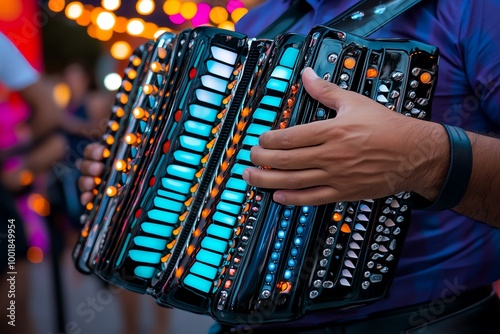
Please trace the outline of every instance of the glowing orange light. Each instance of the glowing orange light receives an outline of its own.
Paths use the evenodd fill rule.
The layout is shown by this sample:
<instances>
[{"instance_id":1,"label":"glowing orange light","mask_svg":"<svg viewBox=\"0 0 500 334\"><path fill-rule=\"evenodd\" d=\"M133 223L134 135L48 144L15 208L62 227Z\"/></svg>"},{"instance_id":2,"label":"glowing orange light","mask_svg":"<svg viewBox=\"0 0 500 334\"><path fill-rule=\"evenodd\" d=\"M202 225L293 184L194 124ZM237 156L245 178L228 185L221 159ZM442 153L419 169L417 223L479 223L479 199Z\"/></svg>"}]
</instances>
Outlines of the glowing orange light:
<instances>
[{"instance_id":1,"label":"glowing orange light","mask_svg":"<svg viewBox=\"0 0 500 334\"><path fill-rule=\"evenodd\" d=\"M125 142L128 144L133 144L137 142L137 136L134 134L130 133L125 136Z\"/></svg>"},{"instance_id":2,"label":"glowing orange light","mask_svg":"<svg viewBox=\"0 0 500 334\"><path fill-rule=\"evenodd\" d=\"M201 168L195 175L197 178L201 178L201 177L203 174L205 170L205 168Z\"/></svg>"},{"instance_id":3,"label":"glowing orange light","mask_svg":"<svg viewBox=\"0 0 500 334\"><path fill-rule=\"evenodd\" d=\"M201 230L197 229L196 228L193 232L193 236L195 237L199 237L201 234Z\"/></svg>"},{"instance_id":4,"label":"glowing orange light","mask_svg":"<svg viewBox=\"0 0 500 334\"><path fill-rule=\"evenodd\" d=\"M128 96L125 94L120 94L119 99L120 103L125 104L128 102Z\"/></svg>"},{"instance_id":5,"label":"glowing orange light","mask_svg":"<svg viewBox=\"0 0 500 334\"><path fill-rule=\"evenodd\" d=\"M106 191L106 194L110 197L112 197L116 195L117 193L117 188L114 186L109 186Z\"/></svg>"},{"instance_id":6,"label":"glowing orange light","mask_svg":"<svg viewBox=\"0 0 500 334\"><path fill-rule=\"evenodd\" d=\"M240 8L236 8L231 14L231 17L232 21L236 23L237 22L245 15L248 13L248 9L241 7Z\"/></svg>"},{"instance_id":7,"label":"glowing orange light","mask_svg":"<svg viewBox=\"0 0 500 334\"><path fill-rule=\"evenodd\" d=\"M180 278L182 275L184 271L184 270L181 266L181 268L176 269L175 273L175 277L178 278Z\"/></svg>"},{"instance_id":8,"label":"glowing orange light","mask_svg":"<svg viewBox=\"0 0 500 334\"><path fill-rule=\"evenodd\" d=\"M111 47L110 51L112 56L117 59L122 60L122 59L126 59L130 56L131 52L131 48L130 44L124 41L116 41Z\"/></svg>"},{"instance_id":9,"label":"glowing orange light","mask_svg":"<svg viewBox=\"0 0 500 334\"><path fill-rule=\"evenodd\" d=\"M125 17L121 16L117 16L116 18L116 22L114 27L114 31L118 33L125 33L127 28L128 19Z\"/></svg>"},{"instance_id":10,"label":"glowing orange light","mask_svg":"<svg viewBox=\"0 0 500 334\"><path fill-rule=\"evenodd\" d=\"M353 57L349 57L344 60L344 67L350 70L354 68L356 64L356 61Z\"/></svg>"},{"instance_id":11,"label":"glowing orange light","mask_svg":"<svg viewBox=\"0 0 500 334\"><path fill-rule=\"evenodd\" d=\"M173 241L168 244L167 243L167 248L170 249L172 249L174 246L176 242L176 240L173 240Z\"/></svg>"},{"instance_id":12,"label":"glowing orange light","mask_svg":"<svg viewBox=\"0 0 500 334\"><path fill-rule=\"evenodd\" d=\"M106 135L105 138L105 140L108 145L112 145L114 142L114 137L110 135Z\"/></svg>"},{"instance_id":13,"label":"glowing orange light","mask_svg":"<svg viewBox=\"0 0 500 334\"><path fill-rule=\"evenodd\" d=\"M224 285L224 288L229 289L231 287L232 283L232 282L231 280L227 280Z\"/></svg>"},{"instance_id":14,"label":"glowing orange light","mask_svg":"<svg viewBox=\"0 0 500 334\"><path fill-rule=\"evenodd\" d=\"M143 15L147 15L151 14L154 10L155 8L155 4L153 0L138 0L136 4L136 9L138 13Z\"/></svg>"},{"instance_id":15,"label":"glowing orange light","mask_svg":"<svg viewBox=\"0 0 500 334\"><path fill-rule=\"evenodd\" d=\"M214 6L210 11L209 15L210 19L213 23L218 25L219 24L228 20L228 13L226 9L226 8L219 6Z\"/></svg>"},{"instance_id":16,"label":"glowing orange light","mask_svg":"<svg viewBox=\"0 0 500 334\"><path fill-rule=\"evenodd\" d=\"M96 20L96 23L100 29L105 30L109 30L113 28L116 22L116 16L112 13L105 11L98 13Z\"/></svg>"},{"instance_id":17,"label":"glowing orange light","mask_svg":"<svg viewBox=\"0 0 500 334\"><path fill-rule=\"evenodd\" d=\"M185 206L189 207L192 203L193 199L193 197L192 197L186 201L185 201L184 205L185 203Z\"/></svg>"},{"instance_id":18,"label":"glowing orange light","mask_svg":"<svg viewBox=\"0 0 500 334\"><path fill-rule=\"evenodd\" d=\"M372 79L376 77L377 77L378 73L377 69L373 68L369 68L366 73L366 77L370 79Z\"/></svg>"},{"instance_id":19,"label":"glowing orange light","mask_svg":"<svg viewBox=\"0 0 500 334\"><path fill-rule=\"evenodd\" d=\"M184 212L180 217L179 215L179 221L181 221L181 222L185 220L188 214L188 211Z\"/></svg>"},{"instance_id":20,"label":"glowing orange light","mask_svg":"<svg viewBox=\"0 0 500 334\"><path fill-rule=\"evenodd\" d=\"M145 113L144 109L139 107L135 107L137 108L134 108L133 113L134 117L138 119L142 119L144 117Z\"/></svg>"},{"instance_id":21,"label":"glowing orange light","mask_svg":"<svg viewBox=\"0 0 500 334\"><path fill-rule=\"evenodd\" d=\"M83 12L84 8L82 4L82 3L75 1L70 3L66 6L65 13L67 17L74 20L81 16Z\"/></svg>"},{"instance_id":22,"label":"glowing orange light","mask_svg":"<svg viewBox=\"0 0 500 334\"><path fill-rule=\"evenodd\" d=\"M210 156L210 154L206 154L201 160L201 163L204 164L207 162Z\"/></svg>"},{"instance_id":23,"label":"glowing orange light","mask_svg":"<svg viewBox=\"0 0 500 334\"><path fill-rule=\"evenodd\" d=\"M195 247L192 245L190 245L188 246L186 251L188 255L191 255L194 251Z\"/></svg>"},{"instance_id":24,"label":"glowing orange light","mask_svg":"<svg viewBox=\"0 0 500 334\"><path fill-rule=\"evenodd\" d=\"M41 263L43 260L44 255L42 249L36 246L32 246L28 249L27 253L27 257L30 262L35 263Z\"/></svg>"},{"instance_id":25,"label":"glowing orange light","mask_svg":"<svg viewBox=\"0 0 500 334\"><path fill-rule=\"evenodd\" d=\"M102 0L101 3L102 7L103 7L108 10L113 11L119 8L121 4L121 0Z\"/></svg>"},{"instance_id":26,"label":"glowing orange light","mask_svg":"<svg viewBox=\"0 0 500 334\"><path fill-rule=\"evenodd\" d=\"M159 62L155 61L151 63L150 67L153 72L159 72L162 68L161 64Z\"/></svg>"},{"instance_id":27,"label":"glowing orange light","mask_svg":"<svg viewBox=\"0 0 500 334\"><path fill-rule=\"evenodd\" d=\"M133 84L126 80L125 79L122 83L122 86L125 91L129 92L131 91L133 86L131 85Z\"/></svg>"},{"instance_id":28,"label":"glowing orange light","mask_svg":"<svg viewBox=\"0 0 500 334\"><path fill-rule=\"evenodd\" d=\"M27 186L31 184L34 180L34 176L33 173L27 170L24 170L20 172L19 178L19 182L21 186Z\"/></svg>"},{"instance_id":29,"label":"glowing orange light","mask_svg":"<svg viewBox=\"0 0 500 334\"><path fill-rule=\"evenodd\" d=\"M176 0L168 0L164 2L163 8L164 12L168 15L175 15L179 13L181 8L181 2Z\"/></svg>"},{"instance_id":30,"label":"glowing orange light","mask_svg":"<svg viewBox=\"0 0 500 334\"><path fill-rule=\"evenodd\" d=\"M146 84L144 85L143 86L143 90L144 94L148 95L152 93L153 91L153 86L150 84Z\"/></svg>"},{"instance_id":31,"label":"glowing orange light","mask_svg":"<svg viewBox=\"0 0 500 334\"><path fill-rule=\"evenodd\" d=\"M184 19L189 20L193 18L196 14L198 9L197 8L197 4L193 2L189 1L182 3L180 10L180 13Z\"/></svg>"},{"instance_id":32,"label":"glowing orange light","mask_svg":"<svg viewBox=\"0 0 500 334\"><path fill-rule=\"evenodd\" d=\"M118 107L115 111L116 116L119 118L121 118L125 113L124 109L120 107Z\"/></svg>"},{"instance_id":33,"label":"glowing orange light","mask_svg":"<svg viewBox=\"0 0 500 334\"><path fill-rule=\"evenodd\" d=\"M139 35L143 32L145 27L144 22L144 20L137 18L132 18L134 19L130 19L127 25L127 31L130 35L134 35L135 36Z\"/></svg>"},{"instance_id":34,"label":"glowing orange light","mask_svg":"<svg viewBox=\"0 0 500 334\"><path fill-rule=\"evenodd\" d=\"M103 150L103 158L108 158L110 155L110 150L106 148Z\"/></svg>"},{"instance_id":35,"label":"glowing orange light","mask_svg":"<svg viewBox=\"0 0 500 334\"><path fill-rule=\"evenodd\" d=\"M206 146L206 147L210 149L211 148L212 148L215 143L216 138L215 140L215 138L209 142Z\"/></svg>"},{"instance_id":36,"label":"glowing orange light","mask_svg":"<svg viewBox=\"0 0 500 334\"><path fill-rule=\"evenodd\" d=\"M333 214L333 220L336 221L340 221L342 219L342 215L339 213L337 212Z\"/></svg>"},{"instance_id":37,"label":"glowing orange light","mask_svg":"<svg viewBox=\"0 0 500 334\"><path fill-rule=\"evenodd\" d=\"M173 230L172 234L174 235L178 235L180 232L182 228L182 226L179 226L179 227ZM186 212L187 214L187 211Z\"/></svg>"},{"instance_id":38,"label":"glowing orange light","mask_svg":"<svg viewBox=\"0 0 500 334\"><path fill-rule=\"evenodd\" d=\"M218 194L219 190L218 188L213 188L210 194L210 195L213 199Z\"/></svg>"},{"instance_id":39,"label":"glowing orange light","mask_svg":"<svg viewBox=\"0 0 500 334\"><path fill-rule=\"evenodd\" d=\"M39 215L44 217L49 215L50 213L50 205L49 203L42 195L38 194L31 194L28 198L28 207L33 211Z\"/></svg>"},{"instance_id":40,"label":"glowing orange light","mask_svg":"<svg viewBox=\"0 0 500 334\"><path fill-rule=\"evenodd\" d=\"M217 25L217 27L220 29L224 29L227 30L234 31L235 29L234 23L230 21L225 21Z\"/></svg>"},{"instance_id":41,"label":"glowing orange light","mask_svg":"<svg viewBox=\"0 0 500 334\"><path fill-rule=\"evenodd\" d=\"M425 72L420 75L420 81L424 84L429 84L432 80L432 75L430 73L426 72Z\"/></svg>"},{"instance_id":42,"label":"glowing orange light","mask_svg":"<svg viewBox=\"0 0 500 334\"><path fill-rule=\"evenodd\" d=\"M118 160L115 164L115 168L119 171L121 171L125 169L127 165L125 161L123 160Z\"/></svg>"},{"instance_id":43,"label":"glowing orange light","mask_svg":"<svg viewBox=\"0 0 500 334\"><path fill-rule=\"evenodd\" d=\"M90 210L89 211L93 209L94 206L92 202L88 202L90 203L87 203L86 208L86 210Z\"/></svg>"},{"instance_id":44,"label":"glowing orange light","mask_svg":"<svg viewBox=\"0 0 500 334\"><path fill-rule=\"evenodd\" d=\"M110 40L113 34L113 30L104 30L98 27L97 28L95 32L96 38L102 41L106 41Z\"/></svg>"},{"instance_id":45,"label":"glowing orange light","mask_svg":"<svg viewBox=\"0 0 500 334\"><path fill-rule=\"evenodd\" d=\"M171 255L170 253L168 254L167 254L161 258L161 262L163 263L167 262Z\"/></svg>"},{"instance_id":46,"label":"glowing orange light","mask_svg":"<svg viewBox=\"0 0 500 334\"><path fill-rule=\"evenodd\" d=\"M102 181L103 180L99 177L95 176L94 178L94 182L96 185L100 185Z\"/></svg>"},{"instance_id":47,"label":"glowing orange light","mask_svg":"<svg viewBox=\"0 0 500 334\"><path fill-rule=\"evenodd\" d=\"M196 184L190 188L190 192L195 193L199 186L199 183Z\"/></svg>"},{"instance_id":48,"label":"glowing orange light","mask_svg":"<svg viewBox=\"0 0 500 334\"><path fill-rule=\"evenodd\" d=\"M64 9L65 5L65 0L50 0L48 3L48 8L53 11L56 12L60 12ZM16 1L10 1L8 2L4 1L4 3L14 3L20 4L20 2ZM2 10L3 12L3 9Z\"/></svg>"},{"instance_id":49,"label":"glowing orange light","mask_svg":"<svg viewBox=\"0 0 500 334\"><path fill-rule=\"evenodd\" d=\"M341 231L345 233L351 233L351 229L345 222L341 227Z\"/></svg>"},{"instance_id":50,"label":"glowing orange light","mask_svg":"<svg viewBox=\"0 0 500 334\"><path fill-rule=\"evenodd\" d=\"M108 124L109 128L113 131L117 131L119 128L119 124L115 121L109 121Z\"/></svg>"},{"instance_id":51,"label":"glowing orange light","mask_svg":"<svg viewBox=\"0 0 500 334\"><path fill-rule=\"evenodd\" d=\"M211 211L211 210L207 208L203 210L202 213L202 218L207 218Z\"/></svg>"},{"instance_id":52,"label":"glowing orange light","mask_svg":"<svg viewBox=\"0 0 500 334\"><path fill-rule=\"evenodd\" d=\"M82 229L81 236L83 237L87 237L88 235L88 227L86 227L83 231Z\"/></svg>"}]
</instances>

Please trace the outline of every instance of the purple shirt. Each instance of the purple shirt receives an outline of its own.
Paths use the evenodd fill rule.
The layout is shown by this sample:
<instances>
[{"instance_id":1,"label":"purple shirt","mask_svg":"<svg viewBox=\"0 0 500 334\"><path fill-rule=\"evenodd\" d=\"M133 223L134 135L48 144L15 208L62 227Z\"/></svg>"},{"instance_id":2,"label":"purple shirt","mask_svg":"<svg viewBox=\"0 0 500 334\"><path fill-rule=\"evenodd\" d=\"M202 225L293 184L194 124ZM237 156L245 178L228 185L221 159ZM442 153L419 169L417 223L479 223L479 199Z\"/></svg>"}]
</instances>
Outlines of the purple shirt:
<instances>
[{"instance_id":1,"label":"purple shirt","mask_svg":"<svg viewBox=\"0 0 500 334\"><path fill-rule=\"evenodd\" d=\"M377 38L407 38L438 46L441 54L438 83L433 103L432 120L483 133L500 133L500 30L497 17L500 12L500 1L494 0L429 0L397 18L370 37ZM488 284L500 278L500 230L449 211L437 213L414 211L411 226L392 286L386 299L358 309L309 315L299 321L303 324L317 324L341 318L362 317L373 312L414 304L449 295L457 295L468 289ZM237 25L237 30L253 37L288 8L290 0L271 0L250 11ZM297 22L290 31L306 34L313 25L326 22L358 1L352 0L308 0L314 9Z\"/></svg>"}]
</instances>

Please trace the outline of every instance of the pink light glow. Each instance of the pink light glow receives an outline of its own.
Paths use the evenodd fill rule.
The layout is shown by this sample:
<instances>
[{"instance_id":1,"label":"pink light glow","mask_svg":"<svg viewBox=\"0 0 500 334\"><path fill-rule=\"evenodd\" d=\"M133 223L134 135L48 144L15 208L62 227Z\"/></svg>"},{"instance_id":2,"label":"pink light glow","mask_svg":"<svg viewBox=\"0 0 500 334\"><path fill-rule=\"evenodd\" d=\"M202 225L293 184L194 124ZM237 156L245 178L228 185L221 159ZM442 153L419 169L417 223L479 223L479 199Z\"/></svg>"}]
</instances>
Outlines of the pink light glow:
<instances>
[{"instance_id":1,"label":"pink light glow","mask_svg":"<svg viewBox=\"0 0 500 334\"><path fill-rule=\"evenodd\" d=\"M172 22L172 23L177 24L179 25L184 23L186 21L184 17L179 13L174 15L169 16L169 17Z\"/></svg>"},{"instance_id":2,"label":"pink light glow","mask_svg":"<svg viewBox=\"0 0 500 334\"><path fill-rule=\"evenodd\" d=\"M231 0L227 3L226 8L230 14L231 13L235 10L235 9L244 7L244 4L240 1L242 0Z\"/></svg>"},{"instance_id":3,"label":"pink light glow","mask_svg":"<svg viewBox=\"0 0 500 334\"><path fill-rule=\"evenodd\" d=\"M204 3L199 3L198 5L198 9L196 14L191 20L192 24L196 27L201 25L208 24L210 20L209 19L209 15L211 7L208 4Z\"/></svg>"}]
</instances>

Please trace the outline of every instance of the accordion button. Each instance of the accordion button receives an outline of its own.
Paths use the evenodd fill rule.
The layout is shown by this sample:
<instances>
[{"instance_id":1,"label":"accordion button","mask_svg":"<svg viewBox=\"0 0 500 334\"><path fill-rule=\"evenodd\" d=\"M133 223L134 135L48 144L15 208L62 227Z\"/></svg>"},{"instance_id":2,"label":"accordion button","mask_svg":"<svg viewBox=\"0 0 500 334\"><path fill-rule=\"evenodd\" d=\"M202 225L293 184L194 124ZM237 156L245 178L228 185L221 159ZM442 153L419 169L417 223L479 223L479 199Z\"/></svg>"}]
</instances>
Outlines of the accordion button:
<instances>
[{"instance_id":1,"label":"accordion button","mask_svg":"<svg viewBox=\"0 0 500 334\"><path fill-rule=\"evenodd\" d=\"M381 94L377 96L377 101L381 103L387 103L388 101L388 99L383 95Z\"/></svg>"},{"instance_id":2,"label":"accordion button","mask_svg":"<svg viewBox=\"0 0 500 334\"><path fill-rule=\"evenodd\" d=\"M407 101L405 104L405 108L408 110L410 110L414 108L415 104L411 101Z\"/></svg>"},{"instance_id":3,"label":"accordion button","mask_svg":"<svg viewBox=\"0 0 500 334\"><path fill-rule=\"evenodd\" d=\"M371 249L374 250L378 250L380 246L379 244L375 243L371 245Z\"/></svg>"},{"instance_id":4,"label":"accordion button","mask_svg":"<svg viewBox=\"0 0 500 334\"><path fill-rule=\"evenodd\" d=\"M316 298L319 294L320 293L316 290L314 290L310 292L309 297L312 299Z\"/></svg>"},{"instance_id":5,"label":"accordion button","mask_svg":"<svg viewBox=\"0 0 500 334\"><path fill-rule=\"evenodd\" d=\"M396 249L396 239L395 239L391 241L389 245L389 249L394 250Z\"/></svg>"},{"instance_id":6,"label":"accordion button","mask_svg":"<svg viewBox=\"0 0 500 334\"><path fill-rule=\"evenodd\" d=\"M418 98L420 99L416 99L418 100L416 101L419 105L424 106L428 105L429 100L424 98Z\"/></svg>"},{"instance_id":7,"label":"accordion button","mask_svg":"<svg viewBox=\"0 0 500 334\"><path fill-rule=\"evenodd\" d=\"M337 231L338 230L336 226L330 226L328 230L330 234L335 234Z\"/></svg>"},{"instance_id":8,"label":"accordion button","mask_svg":"<svg viewBox=\"0 0 500 334\"><path fill-rule=\"evenodd\" d=\"M329 63L335 63L338 59L338 54L334 53L330 53L332 54L329 54L327 59Z\"/></svg>"},{"instance_id":9,"label":"accordion button","mask_svg":"<svg viewBox=\"0 0 500 334\"><path fill-rule=\"evenodd\" d=\"M345 269L343 269L342 272L342 276L346 277L351 278L353 277L351 272L349 270Z\"/></svg>"},{"instance_id":10,"label":"accordion button","mask_svg":"<svg viewBox=\"0 0 500 334\"><path fill-rule=\"evenodd\" d=\"M386 267L381 268L380 271L382 273L387 273L389 270L389 268L385 266Z\"/></svg>"},{"instance_id":11,"label":"accordion button","mask_svg":"<svg viewBox=\"0 0 500 334\"><path fill-rule=\"evenodd\" d=\"M279 253L275 252L273 252L271 256L272 260L273 260L277 261L279 258Z\"/></svg>"},{"instance_id":12,"label":"accordion button","mask_svg":"<svg viewBox=\"0 0 500 334\"><path fill-rule=\"evenodd\" d=\"M295 260L293 259L289 259L288 264L289 267L294 267L296 264Z\"/></svg>"},{"instance_id":13,"label":"accordion button","mask_svg":"<svg viewBox=\"0 0 500 334\"><path fill-rule=\"evenodd\" d=\"M376 232L380 232L379 233L383 231L384 228L383 225L377 225L376 230Z\"/></svg>"},{"instance_id":14,"label":"accordion button","mask_svg":"<svg viewBox=\"0 0 500 334\"><path fill-rule=\"evenodd\" d=\"M357 259L358 257L356 253L354 251L350 250L349 250L347 254L348 257L350 258Z\"/></svg>"},{"instance_id":15,"label":"accordion button","mask_svg":"<svg viewBox=\"0 0 500 334\"><path fill-rule=\"evenodd\" d=\"M328 260L326 259L322 259L320 262L320 266L322 267L326 267L327 263L328 265Z\"/></svg>"},{"instance_id":16,"label":"accordion button","mask_svg":"<svg viewBox=\"0 0 500 334\"><path fill-rule=\"evenodd\" d=\"M410 91L409 93L408 91L408 96L410 99L414 99L416 96L416 92L414 91Z\"/></svg>"},{"instance_id":17,"label":"accordion button","mask_svg":"<svg viewBox=\"0 0 500 334\"><path fill-rule=\"evenodd\" d=\"M399 216L396 218L396 222L398 223L402 223L404 221L404 217L403 216Z\"/></svg>"},{"instance_id":18,"label":"accordion button","mask_svg":"<svg viewBox=\"0 0 500 334\"><path fill-rule=\"evenodd\" d=\"M292 276L292 271L290 270L285 270L284 277L286 279L290 279Z\"/></svg>"},{"instance_id":19,"label":"accordion button","mask_svg":"<svg viewBox=\"0 0 500 334\"><path fill-rule=\"evenodd\" d=\"M329 245L333 245L335 241L336 240L332 237L330 237L326 239L326 244Z\"/></svg>"},{"instance_id":20,"label":"accordion button","mask_svg":"<svg viewBox=\"0 0 500 334\"><path fill-rule=\"evenodd\" d=\"M397 90L393 90L390 95L391 99L394 99L398 98L400 94Z\"/></svg>"},{"instance_id":21,"label":"accordion button","mask_svg":"<svg viewBox=\"0 0 500 334\"><path fill-rule=\"evenodd\" d=\"M374 274L370 276L370 281L373 283L378 283L382 281L383 276L379 274Z\"/></svg>"},{"instance_id":22,"label":"accordion button","mask_svg":"<svg viewBox=\"0 0 500 334\"><path fill-rule=\"evenodd\" d=\"M363 281L365 282L362 282L362 289L367 290L365 289L369 289L368 288L370 284L371 283L367 281Z\"/></svg>"},{"instance_id":23,"label":"accordion button","mask_svg":"<svg viewBox=\"0 0 500 334\"><path fill-rule=\"evenodd\" d=\"M344 73L340 76L340 79L344 81L348 81L350 78L348 74Z\"/></svg>"},{"instance_id":24,"label":"accordion button","mask_svg":"<svg viewBox=\"0 0 500 334\"><path fill-rule=\"evenodd\" d=\"M364 274L365 279L366 278L369 278L371 274L371 272L370 271L366 271Z\"/></svg>"},{"instance_id":25,"label":"accordion button","mask_svg":"<svg viewBox=\"0 0 500 334\"><path fill-rule=\"evenodd\" d=\"M317 272L317 276L321 278L322 277L326 274L326 271L324 270L320 270Z\"/></svg>"},{"instance_id":26,"label":"accordion button","mask_svg":"<svg viewBox=\"0 0 500 334\"><path fill-rule=\"evenodd\" d=\"M316 280L313 282L313 286L317 288L321 287L322 283L322 281L320 280Z\"/></svg>"},{"instance_id":27,"label":"accordion button","mask_svg":"<svg viewBox=\"0 0 500 334\"><path fill-rule=\"evenodd\" d=\"M357 243L353 242L352 241L349 245L350 248L354 250L359 250L360 248L360 247Z\"/></svg>"},{"instance_id":28,"label":"accordion button","mask_svg":"<svg viewBox=\"0 0 500 334\"><path fill-rule=\"evenodd\" d=\"M396 71L391 74L391 78L396 81L399 81L403 79L404 75L402 72Z\"/></svg>"},{"instance_id":29,"label":"accordion button","mask_svg":"<svg viewBox=\"0 0 500 334\"><path fill-rule=\"evenodd\" d=\"M266 282L271 282L273 277L272 275L268 274L266 276Z\"/></svg>"},{"instance_id":30,"label":"accordion button","mask_svg":"<svg viewBox=\"0 0 500 334\"><path fill-rule=\"evenodd\" d=\"M340 283L341 285L350 287L351 285L347 279L343 278L340 280Z\"/></svg>"},{"instance_id":31,"label":"accordion button","mask_svg":"<svg viewBox=\"0 0 500 334\"><path fill-rule=\"evenodd\" d=\"M417 88L419 86L419 82L416 80L412 80L410 83L410 87L413 88Z\"/></svg>"},{"instance_id":32,"label":"accordion button","mask_svg":"<svg viewBox=\"0 0 500 334\"><path fill-rule=\"evenodd\" d=\"M295 238L294 243L296 246L300 246L302 243L302 238Z\"/></svg>"},{"instance_id":33,"label":"accordion button","mask_svg":"<svg viewBox=\"0 0 500 334\"><path fill-rule=\"evenodd\" d=\"M392 261L394 259L394 255L393 254L389 254L387 258L385 259L388 261Z\"/></svg>"},{"instance_id":34,"label":"accordion button","mask_svg":"<svg viewBox=\"0 0 500 334\"><path fill-rule=\"evenodd\" d=\"M382 83L379 87L379 91L383 93L385 93L389 92L389 90L387 86L383 84Z\"/></svg>"},{"instance_id":35,"label":"accordion button","mask_svg":"<svg viewBox=\"0 0 500 334\"><path fill-rule=\"evenodd\" d=\"M364 238L358 233L354 233L352 237L354 240L359 241L364 240Z\"/></svg>"},{"instance_id":36,"label":"accordion button","mask_svg":"<svg viewBox=\"0 0 500 334\"><path fill-rule=\"evenodd\" d=\"M332 288L334 285L332 281L326 281L324 282L323 283L323 287L326 288Z\"/></svg>"},{"instance_id":37,"label":"accordion button","mask_svg":"<svg viewBox=\"0 0 500 334\"><path fill-rule=\"evenodd\" d=\"M261 297L265 299L269 298L271 294L272 293L268 290L264 290L261 294Z\"/></svg>"},{"instance_id":38,"label":"accordion button","mask_svg":"<svg viewBox=\"0 0 500 334\"><path fill-rule=\"evenodd\" d=\"M367 264L367 266L370 270L371 269L374 267L374 262L373 261L369 261Z\"/></svg>"},{"instance_id":39,"label":"accordion button","mask_svg":"<svg viewBox=\"0 0 500 334\"><path fill-rule=\"evenodd\" d=\"M345 266L349 268L354 269L355 267L352 261L348 260L345 260L344 263Z\"/></svg>"},{"instance_id":40,"label":"accordion button","mask_svg":"<svg viewBox=\"0 0 500 334\"><path fill-rule=\"evenodd\" d=\"M420 74L421 70L420 68L413 68L411 73L413 74L411 75L418 76Z\"/></svg>"},{"instance_id":41,"label":"accordion button","mask_svg":"<svg viewBox=\"0 0 500 334\"><path fill-rule=\"evenodd\" d=\"M272 272L276 269L276 265L274 263L270 263L268 266L268 269Z\"/></svg>"},{"instance_id":42,"label":"accordion button","mask_svg":"<svg viewBox=\"0 0 500 334\"><path fill-rule=\"evenodd\" d=\"M324 249L323 252L323 256L327 257L331 255L332 251L331 249Z\"/></svg>"}]
</instances>

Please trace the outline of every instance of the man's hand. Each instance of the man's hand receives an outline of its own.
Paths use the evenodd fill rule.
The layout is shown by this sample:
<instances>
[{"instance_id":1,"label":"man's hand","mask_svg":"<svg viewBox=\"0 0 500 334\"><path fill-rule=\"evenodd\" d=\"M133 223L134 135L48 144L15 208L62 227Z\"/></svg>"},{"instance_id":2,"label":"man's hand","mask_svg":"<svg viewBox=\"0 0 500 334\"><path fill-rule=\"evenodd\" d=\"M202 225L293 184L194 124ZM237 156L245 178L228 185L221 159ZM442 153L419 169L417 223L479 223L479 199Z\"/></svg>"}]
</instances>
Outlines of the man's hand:
<instances>
[{"instance_id":1,"label":"man's hand","mask_svg":"<svg viewBox=\"0 0 500 334\"><path fill-rule=\"evenodd\" d=\"M381 197L402 191L414 191L431 200L436 198L446 176L449 150L446 132L441 125L410 118L389 110L383 106L357 93L343 90L337 86L318 77L311 68L304 70L303 79L304 86L310 96L338 112L335 118L268 132L261 135L258 146L252 147L251 156L252 162L258 166L267 166L272 169L247 168L243 176L249 184L265 188L278 189L274 194L274 200L282 204L305 205L316 205L339 201L356 200ZM428 140L424 152L422 148L422 140ZM431 182L424 182L423 178L430 178Z\"/></svg>"},{"instance_id":2,"label":"man's hand","mask_svg":"<svg viewBox=\"0 0 500 334\"><path fill-rule=\"evenodd\" d=\"M78 183L80 190L82 193L80 199L81 203L85 205L94 199L94 195L92 192L96 186L95 181L95 177L101 176L104 170L104 165L102 161L103 157L103 153L104 147L98 143L92 143L87 146L84 151L84 160L80 164L80 169L83 175L79 178Z\"/></svg>"}]
</instances>

